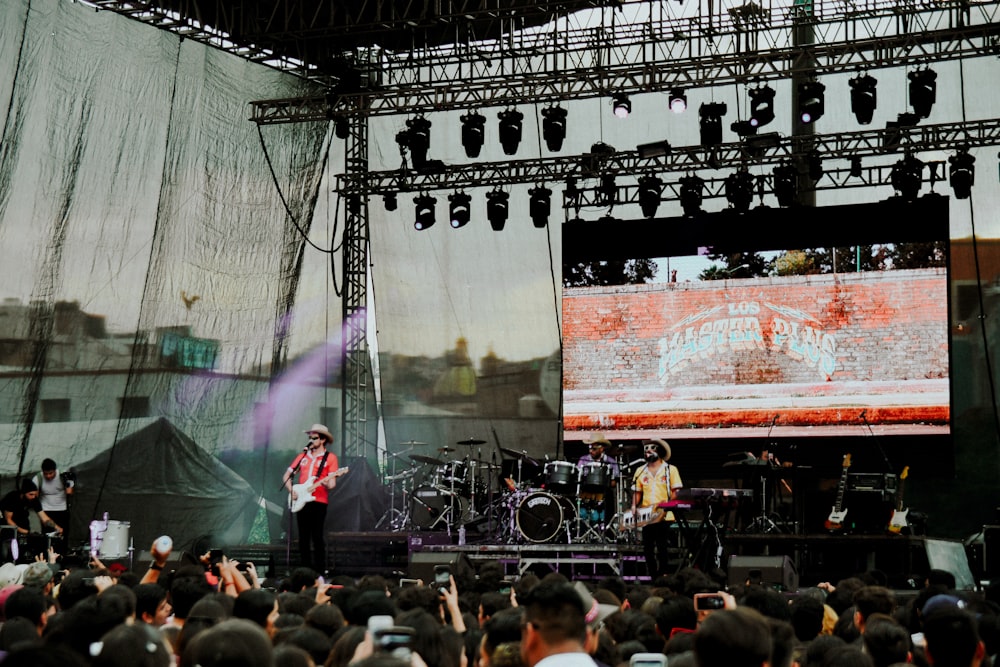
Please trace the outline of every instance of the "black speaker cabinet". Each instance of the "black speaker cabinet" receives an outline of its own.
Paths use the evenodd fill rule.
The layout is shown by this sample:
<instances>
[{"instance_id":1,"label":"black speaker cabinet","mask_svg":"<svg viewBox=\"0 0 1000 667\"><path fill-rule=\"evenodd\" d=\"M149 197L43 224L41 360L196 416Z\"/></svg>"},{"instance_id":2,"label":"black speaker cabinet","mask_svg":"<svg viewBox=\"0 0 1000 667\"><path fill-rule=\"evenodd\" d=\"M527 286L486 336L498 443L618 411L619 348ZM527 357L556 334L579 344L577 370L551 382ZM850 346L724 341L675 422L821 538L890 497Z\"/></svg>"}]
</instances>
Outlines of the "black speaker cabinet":
<instances>
[{"instance_id":1,"label":"black speaker cabinet","mask_svg":"<svg viewBox=\"0 0 1000 667\"><path fill-rule=\"evenodd\" d=\"M737 589L748 583L765 585L783 591L796 591L798 587L798 575L794 565L789 556L752 556L732 555L729 560L728 571L728 584L731 589Z\"/></svg>"},{"instance_id":2,"label":"black speaker cabinet","mask_svg":"<svg viewBox=\"0 0 1000 667\"><path fill-rule=\"evenodd\" d=\"M465 553L433 552L413 552L410 557L409 574L410 578L422 579L425 585L432 585L434 580L434 566L446 564L450 566L452 574L457 580L461 577L474 577L475 570Z\"/></svg>"}]
</instances>

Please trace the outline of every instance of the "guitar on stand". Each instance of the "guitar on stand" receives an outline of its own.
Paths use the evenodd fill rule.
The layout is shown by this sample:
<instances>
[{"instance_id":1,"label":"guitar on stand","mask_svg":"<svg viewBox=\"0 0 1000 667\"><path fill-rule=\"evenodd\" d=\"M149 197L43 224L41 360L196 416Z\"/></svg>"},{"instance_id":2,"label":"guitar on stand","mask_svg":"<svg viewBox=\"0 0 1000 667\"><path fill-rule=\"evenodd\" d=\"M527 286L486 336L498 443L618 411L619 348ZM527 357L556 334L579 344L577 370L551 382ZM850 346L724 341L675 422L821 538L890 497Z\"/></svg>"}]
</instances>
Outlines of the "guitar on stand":
<instances>
[{"instance_id":1,"label":"guitar on stand","mask_svg":"<svg viewBox=\"0 0 1000 667\"><path fill-rule=\"evenodd\" d=\"M320 486L330 479L339 477L349 472L349 467L344 467L325 476L321 479L317 481L314 476L300 484L294 484L291 489L296 499L292 500L292 495L289 496L289 504L291 513L297 513L308 503L315 499L314 493Z\"/></svg>"},{"instance_id":2,"label":"guitar on stand","mask_svg":"<svg viewBox=\"0 0 1000 667\"><path fill-rule=\"evenodd\" d=\"M899 479L899 487L897 493L896 506L890 519L888 526L889 533L899 534L908 527L907 516L910 509L903 509L903 501L905 481L908 476L908 466L906 466L900 474Z\"/></svg>"},{"instance_id":3,"label":"guitar on stand","mask_svg":"<svg viewBox=\"0 0 1000 667\"><path fill-rule=\"evenodd\" d=\"M844 455L842 473L838 488L836 500L831 512L824 525L827 530L837 532L843 530L847 513L847 509L843 507L844 498L848 479L848 471L851 464L851 454L849 453Z\"/></svg>"}]
</instances>

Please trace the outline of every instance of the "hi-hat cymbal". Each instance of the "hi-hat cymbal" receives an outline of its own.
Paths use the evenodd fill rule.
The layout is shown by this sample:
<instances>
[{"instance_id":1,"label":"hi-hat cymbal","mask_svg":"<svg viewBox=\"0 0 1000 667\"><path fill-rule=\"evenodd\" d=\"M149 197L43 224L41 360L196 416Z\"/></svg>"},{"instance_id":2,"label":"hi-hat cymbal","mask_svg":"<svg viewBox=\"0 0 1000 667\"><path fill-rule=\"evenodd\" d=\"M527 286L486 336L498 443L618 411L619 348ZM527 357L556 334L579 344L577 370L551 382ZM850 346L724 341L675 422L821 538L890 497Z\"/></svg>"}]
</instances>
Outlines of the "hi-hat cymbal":
<instances>
[{"instance_id":1,"label":"hi-hat cymbal","mask_svg":"<svg viewBox=\"0 0 1000 667\"><path fill-rule=\"evenodd\" d=\"M400 443L400 446L406 446L410 447L415 446L425 446L429 443L413 440Z\"/></svg>"},{"instance_id":2,"label":"hi-hat cymbal","mask_svg":"<svg viewBox=\"0 0 1000 667\"><path fill-rule=\"evenodd\" d=\"M459 441L455 444L470 446L485 444L487 442L484 440L472 438L469 438L464 440Z\"/></svg>"},{"instance_id":3,"label":"hi-hat cymbal","mask_svg":"<svg viewBox=\"0 0 1000 667\"><path fill-rule=\"evenodd\" d=\"M443 465L444 461L433 457L421 455L411 455L409 458L414 461L425 464L436 465Z\"/></svg>"},{"instance_id":4,"label":"hi-hat cymbal","mask_svg":"<svg viewBox=\"0 0 1000 667\"><path fill-rule=\"evenodd\" d=\"M525 461L534 465L539 465L538 461L527 455L527 453L523 451L520 452L512 449L500 446L500 451L510 456L521 459L524 459Z\"/></svg>"}]
</instances>

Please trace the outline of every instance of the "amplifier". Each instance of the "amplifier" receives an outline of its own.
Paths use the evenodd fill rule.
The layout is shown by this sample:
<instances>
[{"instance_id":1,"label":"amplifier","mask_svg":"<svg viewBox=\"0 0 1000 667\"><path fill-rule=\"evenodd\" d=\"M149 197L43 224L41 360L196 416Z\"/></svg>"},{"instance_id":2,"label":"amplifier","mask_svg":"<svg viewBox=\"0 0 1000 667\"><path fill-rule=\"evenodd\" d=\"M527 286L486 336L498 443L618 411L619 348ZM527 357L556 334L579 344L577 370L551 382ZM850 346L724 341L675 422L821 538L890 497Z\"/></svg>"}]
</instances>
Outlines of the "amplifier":
<instances>
[{"instance_id":1,"label":"amplifier","mask_svg":"<svg viewBox=\"0 0 1000 667\"><path fill-rule=\"evenodd\" d=\"M898 478L896 474L890 473L848 473L846 491L856 492L875 491L887 494L895 494L897 488Z\"/></svg>"}]
</instances>

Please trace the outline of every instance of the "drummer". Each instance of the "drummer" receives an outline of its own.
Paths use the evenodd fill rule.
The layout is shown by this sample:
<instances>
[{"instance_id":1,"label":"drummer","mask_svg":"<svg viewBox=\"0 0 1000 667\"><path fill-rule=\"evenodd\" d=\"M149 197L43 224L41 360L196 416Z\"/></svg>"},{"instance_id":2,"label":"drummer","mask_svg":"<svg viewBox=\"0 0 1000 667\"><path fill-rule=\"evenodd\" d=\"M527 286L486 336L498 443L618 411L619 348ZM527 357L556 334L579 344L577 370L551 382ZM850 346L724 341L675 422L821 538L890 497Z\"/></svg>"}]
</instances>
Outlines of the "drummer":
<instances>
[{"instance_id":1,"label":"drummer","mask_svg":"<svg viewBox=\"0 0 1000 667\"><path fill-rule=\"evenodd\" d=\"M611 443L602 432L593 432L588 440L583 441L588 445L588 453L581 456L577 463L581 482L587 478L589 470L593 467L607 467L610 487L598 492L580 490L580 500L603 504L604 521L609 521L615 512L614 503L614 494L612 489L619 474L619 467L615 458L606 453L606 449L611 447Z\"/></svg>"}]
</instances>

